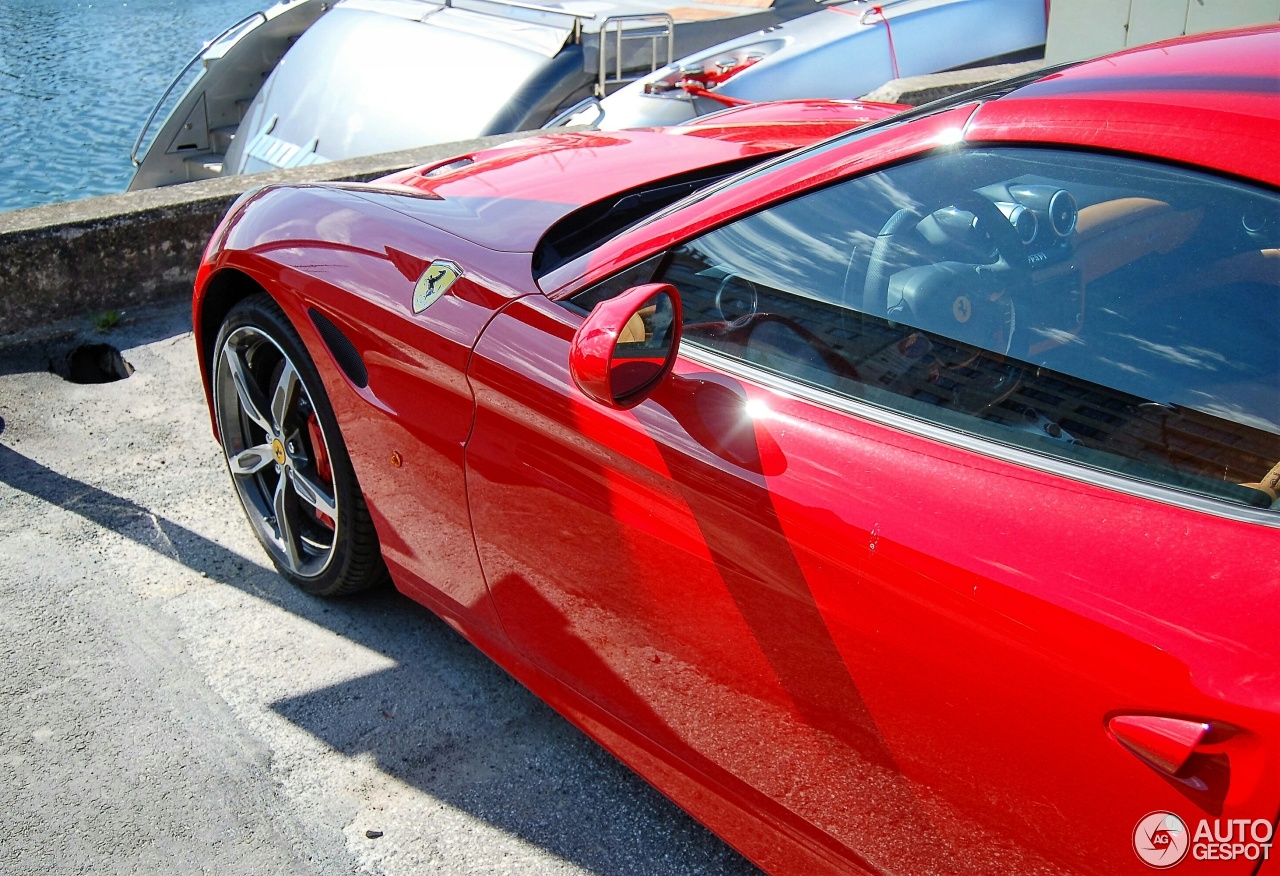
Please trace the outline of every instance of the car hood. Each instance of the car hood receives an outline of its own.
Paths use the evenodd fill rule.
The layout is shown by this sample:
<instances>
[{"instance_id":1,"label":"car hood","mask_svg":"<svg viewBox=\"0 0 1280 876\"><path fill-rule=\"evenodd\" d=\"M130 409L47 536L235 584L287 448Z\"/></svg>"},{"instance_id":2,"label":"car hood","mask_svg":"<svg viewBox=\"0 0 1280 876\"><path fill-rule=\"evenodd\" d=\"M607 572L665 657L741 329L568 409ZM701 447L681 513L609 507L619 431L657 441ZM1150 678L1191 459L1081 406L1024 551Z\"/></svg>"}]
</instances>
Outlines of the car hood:
<instances>
[{"instance_id":1,"label":"car hood","mask_svg":"<svg viewBox=\"0 0 1280 876\"><path fill-rule=\"evenodd\" d=\"M654 181L756 156L762 159L834 135L893 111L882 105L839 104L825 101L826 109L806 104L754 128L739 123L613 132L563 132L532 137L435 164L400 172L349 191L497 252L530 252L549 226L575 209Z\"/></svg>"}]
</instances>

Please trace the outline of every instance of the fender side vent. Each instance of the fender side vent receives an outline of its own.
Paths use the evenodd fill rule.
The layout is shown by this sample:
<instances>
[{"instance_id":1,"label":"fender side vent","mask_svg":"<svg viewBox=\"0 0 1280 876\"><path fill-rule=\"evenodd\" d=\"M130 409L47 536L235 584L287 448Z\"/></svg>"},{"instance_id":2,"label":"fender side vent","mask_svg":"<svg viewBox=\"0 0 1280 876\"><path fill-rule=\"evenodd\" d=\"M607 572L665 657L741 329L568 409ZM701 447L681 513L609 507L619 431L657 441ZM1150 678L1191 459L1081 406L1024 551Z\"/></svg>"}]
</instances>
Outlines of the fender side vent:
<instances>
[{"instance_id":1,"label":"fender side vent","mask_svg":"<svg viewBox=\"0 0 1280 876\"><path fill-rule=\"evenodd\" d=\"M347 377L358 387L363 389L368 386L368 371L355 346L347 336L322 313L313 308L309 308L308 313L319 334L327 346L337 364Z\"/></svg>"}]
</instances>

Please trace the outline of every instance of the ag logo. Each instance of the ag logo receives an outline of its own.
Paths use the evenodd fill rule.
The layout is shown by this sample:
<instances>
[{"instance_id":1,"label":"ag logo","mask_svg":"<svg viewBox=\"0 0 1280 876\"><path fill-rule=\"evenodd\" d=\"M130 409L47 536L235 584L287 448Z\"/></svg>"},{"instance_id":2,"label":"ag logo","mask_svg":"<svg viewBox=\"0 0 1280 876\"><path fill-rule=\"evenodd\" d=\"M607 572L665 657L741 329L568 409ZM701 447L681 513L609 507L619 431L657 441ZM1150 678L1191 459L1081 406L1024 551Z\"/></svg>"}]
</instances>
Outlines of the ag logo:
<instances>
[{"instance_id":1,"label":"ag logo","mask_svg":"<svg viewBox=\"0 0 1280 876\"><path fill-rule=\"evenodd\" d=\"M1142 818L1133 831L1133 848L1140 859L1149 866L1156 869L1165 869L1173 867L1182 861L1188 852L1190 838L1185 824L1179 816L1166 811L1155 811Z\"/></svg>"},{"instance_id":2,"label":"ag logo","mask_svg":"<svg viewBox=\"0 0 1280 876\"><path fill-rule=\"evenodd\" d=\"M445 293L462 274L462 269L452 262L438 259L430 264L417 282L414 292L412 306L415 314L420 313Z\"/></svg>"},{"instance_id":3,"label":"ag logo","mask_svg":"<svg viewBox=\"0 0 1280 876\"><path fill-rule=\"evenodd\" d=\"M962 295L953 300L953 315L957 322L962 323L967 323L972 314L972 306L970 301L967 297Z\"/></svg>"}]
</instances>

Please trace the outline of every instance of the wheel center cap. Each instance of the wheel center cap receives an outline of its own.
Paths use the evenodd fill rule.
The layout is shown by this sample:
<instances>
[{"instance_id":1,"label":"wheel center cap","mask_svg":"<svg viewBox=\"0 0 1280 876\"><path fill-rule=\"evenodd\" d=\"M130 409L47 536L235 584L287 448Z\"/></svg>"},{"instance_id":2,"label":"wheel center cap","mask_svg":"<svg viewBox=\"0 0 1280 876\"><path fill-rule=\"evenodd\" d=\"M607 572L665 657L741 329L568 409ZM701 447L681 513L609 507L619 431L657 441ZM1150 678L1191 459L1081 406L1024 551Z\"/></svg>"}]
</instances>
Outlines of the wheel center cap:
<instances>
[{"instance_id":1,"label":"wheel center cap","mask_svg":"<svg viewBox=\"0 0 1280 876\"><path fill-rule=\"evenodd\" d=\"M277 438L272 441L271 446L272 452L277 464L284 465L287 459L285 448L281 440Z\"/></svg>"}]
</instances>

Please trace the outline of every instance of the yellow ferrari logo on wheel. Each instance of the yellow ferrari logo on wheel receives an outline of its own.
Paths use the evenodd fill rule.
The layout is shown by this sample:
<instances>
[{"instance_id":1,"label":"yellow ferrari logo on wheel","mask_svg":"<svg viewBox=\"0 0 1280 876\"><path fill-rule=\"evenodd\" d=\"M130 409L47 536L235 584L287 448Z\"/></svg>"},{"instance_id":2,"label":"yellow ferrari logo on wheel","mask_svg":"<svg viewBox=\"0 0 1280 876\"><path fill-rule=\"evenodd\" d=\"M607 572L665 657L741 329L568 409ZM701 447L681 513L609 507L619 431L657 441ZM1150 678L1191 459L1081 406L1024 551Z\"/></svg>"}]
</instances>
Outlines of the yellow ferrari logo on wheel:
<instances>
[{"instance_id":1,"label":"yellow ferrari logo on wheel","mask_svg":"<svg viewBox=\"0 0 1280 876\"><path fill-rule=\"evenodd\" d=\"M416 284L412 304L414 313L420 313L445 293L462 274L461 268L449 261L438 260L431 263L424 272Z\"/></svg>"}]
</instances>

